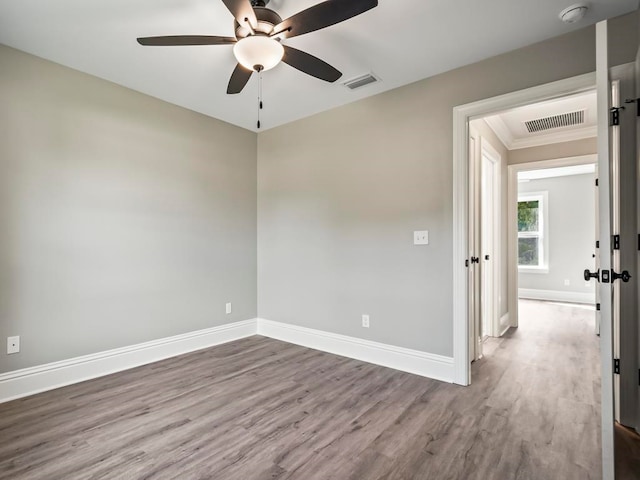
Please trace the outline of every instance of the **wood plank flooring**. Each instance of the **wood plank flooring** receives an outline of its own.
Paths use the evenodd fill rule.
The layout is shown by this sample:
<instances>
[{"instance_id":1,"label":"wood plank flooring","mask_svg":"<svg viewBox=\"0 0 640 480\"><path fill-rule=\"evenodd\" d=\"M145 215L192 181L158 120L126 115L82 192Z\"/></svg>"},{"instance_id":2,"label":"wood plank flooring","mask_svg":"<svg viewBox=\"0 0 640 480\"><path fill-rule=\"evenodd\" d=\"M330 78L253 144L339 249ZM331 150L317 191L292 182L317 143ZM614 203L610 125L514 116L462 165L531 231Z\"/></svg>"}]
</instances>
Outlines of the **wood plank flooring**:
<instances>
[{"instance_id":1,"label":"wood plank flooring","mask_svg":"<svg viewBox=\"0 0 640 480\"><path fill-rule=\"evenodd\" d=\"M617 424L615 425L616 447L616 477L620 480L635 480L640 478L640 435L633 430Z\"/></svg>"},{"instance_id":2,"label":"wood plank flooring","mask_svg":"<svg viewBox=\"0 0 640 480\"><path fill-rule=\"evenodd\" d=\"M593 310L528 301L522 303L521 327L487 344L487 356L473 366L473 386L464 388L257 336L0 405L0 479L83 479L192 479L241 480L291 479L388 480L492 479L581 480L600 478L599 382L597 338L593 333Z\"/></svg>"}]
</instances>

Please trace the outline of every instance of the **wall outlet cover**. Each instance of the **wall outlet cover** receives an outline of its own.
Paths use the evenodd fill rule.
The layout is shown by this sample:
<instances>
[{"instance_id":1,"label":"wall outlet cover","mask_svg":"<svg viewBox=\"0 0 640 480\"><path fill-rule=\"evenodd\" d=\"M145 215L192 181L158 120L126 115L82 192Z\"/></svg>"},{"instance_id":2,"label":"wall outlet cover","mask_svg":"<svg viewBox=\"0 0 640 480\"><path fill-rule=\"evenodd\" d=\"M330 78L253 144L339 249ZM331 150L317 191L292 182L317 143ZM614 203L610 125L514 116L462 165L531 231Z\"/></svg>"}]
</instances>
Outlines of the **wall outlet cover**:
<instances>
[{"instance_id":1,"label":"wall outlet cover","mask_svg":"<svg viewBox=\"0 0 640 480\"><path fill-rule=\"evenodd\" d=\"M14 336L10 337L7 337L7 354L12 354L19 353L20 351L20 337L18 336Z\"/></svg>"},{"instance_id":2,"label":"wall outlet cover","mask_svg":"<svg viewBox=\"0 0 640 480\"><path fill-rule=\"evenodd\" d=\"M232 303L229 302L228 304L227 302L225 308L226 314L231 314L232 312Z\"/></svg>"},{"instance_id":3,"label":"wall outlet cover","mask_svg":"<svg viewBox=\"0 0 640 480\"><path fill-rule=\"evenodd\" d=\"M362 315L362 327L367 328L371 327L370 326L370 322L369 315Z\"/></svg>"},{"instance_id":4,"label":"wall outlet cover","mask_svg":"<svg viewBox=\"0 0 640 480\"><path fill-rule=\"evenodd\" d=\"M414 231L414 245L428 245L429 241L429 232L427 231Z\"/></svg>"}]
</instances>

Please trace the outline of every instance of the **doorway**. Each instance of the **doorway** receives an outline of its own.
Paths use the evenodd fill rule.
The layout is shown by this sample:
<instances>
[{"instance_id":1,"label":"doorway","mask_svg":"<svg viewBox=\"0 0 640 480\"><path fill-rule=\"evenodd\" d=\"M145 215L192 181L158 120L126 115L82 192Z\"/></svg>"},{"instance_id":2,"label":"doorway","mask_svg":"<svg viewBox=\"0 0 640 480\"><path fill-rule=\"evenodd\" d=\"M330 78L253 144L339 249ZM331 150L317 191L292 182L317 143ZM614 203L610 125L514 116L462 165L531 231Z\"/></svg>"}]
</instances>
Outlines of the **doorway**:
<instances>
[{"instance_id":1,"label":"doorway","mask_svg":"<svg viewBox=\"0 0 640 480\"><path fill-rule=\"evenodd\" d=\"M454 382L461 385L469 385L471 381L471 372L470 365L472 358L470 344L472 334L469 324L469 315L473 313L471 285L474 279L471 260L476 257L470 237L469 222L473 216L470 201L474 191L470 180L473 168L469 164L471 142L469 138L471 121L493 113L569 95L593 90L596 83L596 73L591 73L516 92L457 107L453 111L454 162L453 181L453 287L455 300L453 306L453 326ZM515 296L508 294L501 301L507 305L507 312L517 312L517 301ZM517 326L517 317L508 318L509 326ZM511 252L516 246L512 244L507 244L502 248L506 248ZM503 284L511 285L511 279L506 275ZM506 183L506 173L502 181ZM503 193L508 189L503 185ZM503 219L507 219L505 210Z\"/></svg>"},{"instance_id":2,"label":"doorway","mask_svg":"<svg viewBox=\"0 0 640 480\"><path fill-rule=\"evenodd\" d=\"M499 339L510 329L519 326L518 304L519 298L587 305L595 311L595 282L583 280L583 269L592 268L595 255L595 198L594 194L597 120L596 96L594 88L477 117L469 122L469 243L471 263L469 270L470 282L469 329L472 333L469 346L470 361L478 361L494 348L486 348L488 339ZM591 327L595 333L595 312Z\"/></svg>"}]
</instances>

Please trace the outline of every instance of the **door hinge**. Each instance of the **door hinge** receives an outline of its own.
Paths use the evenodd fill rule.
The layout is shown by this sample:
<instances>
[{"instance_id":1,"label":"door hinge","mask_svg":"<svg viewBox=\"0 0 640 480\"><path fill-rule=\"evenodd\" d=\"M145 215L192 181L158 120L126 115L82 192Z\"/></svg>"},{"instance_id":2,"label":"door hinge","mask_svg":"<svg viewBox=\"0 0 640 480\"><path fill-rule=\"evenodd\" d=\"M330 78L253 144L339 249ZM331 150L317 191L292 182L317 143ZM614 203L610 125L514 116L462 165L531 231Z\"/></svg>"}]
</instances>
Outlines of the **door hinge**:
<instances>
[{"instance_id":1,"label":"door hinge","mask_svg":"<svg viewBox=\"0 0 640 480\"><path fill-rule=\"evenodd\" d=\"M596 248L598 249L600 248L600 244L598 239L595 243Z\"/></svg>"},{"instance_id":2,"label":"door hinge","mask_svg":"<svg viewBox=\"0 0 640 480\"><path fill-rule=\"evenodd\" d=\"M626 107L623 106L619 107L612 107L610 110L610 126L618 126L620 123L620 110L626 109L624 108Z\"/></svg>"},{"instance_id":3,"label":"door hinge","mask_svg":"<svg viewBox=\"0 0 640 480\"><path fill-rule=\"evenodd\" d=\"M613 364L614 375L615 374L620 374L620 359L614 359Z\"/></svg>"},{"instance_id":4,"label":"door hinge","mask_svg":"<svg viewBox=\"0 0 640 480\"><path fill-rule=\"evenodd\" d=\"M469 261L467 258L465 261L465 267L469 267Z\"/></svg>"},{"instance_id":5,"label":"door hinge","mask_svg":"<svg viewBox=\"0 0 640 480\"><path fill-rule=\"evenodd\" d=\"M595 186L599 186L599 180L597 177L595 180Z\"/></svg>"},{"instance_id":6,"label":"door hinge","mask_svg":"<svg viewBox=\"0 0 640 480\"><path fill-rule=\"evenodd\" d=\"M613 234L612 239L613 250L620 250L620 235L614 235Z\"/></svg>"},{"instance_id":7,"label":"door hinge","mask_svg":"<svg viewBox=\"0 0 640 480\"><path fill-rule=\"evenodd\" d=\"M596 311L600 311L601 307L601 304L600 303L596 303Z\"/></svg>"}]
</instances>

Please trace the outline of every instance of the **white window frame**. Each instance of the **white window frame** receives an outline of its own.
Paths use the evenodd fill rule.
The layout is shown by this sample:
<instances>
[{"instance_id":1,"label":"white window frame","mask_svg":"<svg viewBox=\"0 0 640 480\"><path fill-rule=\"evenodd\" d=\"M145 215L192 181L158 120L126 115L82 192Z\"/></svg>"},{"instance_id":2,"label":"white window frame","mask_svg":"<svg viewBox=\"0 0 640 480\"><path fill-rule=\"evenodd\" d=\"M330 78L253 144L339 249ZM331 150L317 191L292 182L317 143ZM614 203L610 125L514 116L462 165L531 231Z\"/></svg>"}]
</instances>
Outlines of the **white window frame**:
<instances>
[{"instance_id":1,"label":"white window frame","mask_svg":"<svg viewBox=\"0 0 640 480\"><path fill-rule=\"evenodd\" d=\"M526 201L538 201L539 209L538 216L538 221L539 229L536 236L539 238L538 252L539 264L534 266L530 265L518 265L518 271L522 273L530 273L547 274L549 271L549 254L548 241L549 237L548 226L548 191L542 191L540 192L525 192L518 194L518 203ZM525 232L518 232L518 238L535 237ZM518 256L515 260L518 261Z\"/></svg>"}]
</instances>

